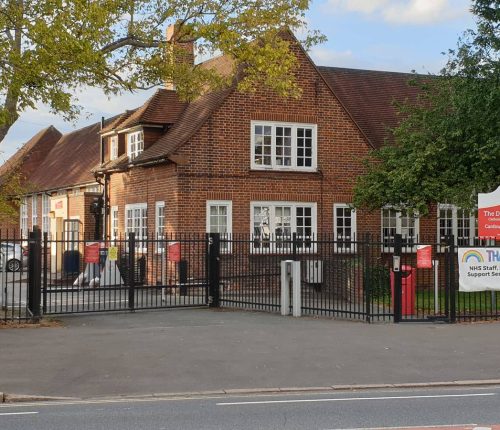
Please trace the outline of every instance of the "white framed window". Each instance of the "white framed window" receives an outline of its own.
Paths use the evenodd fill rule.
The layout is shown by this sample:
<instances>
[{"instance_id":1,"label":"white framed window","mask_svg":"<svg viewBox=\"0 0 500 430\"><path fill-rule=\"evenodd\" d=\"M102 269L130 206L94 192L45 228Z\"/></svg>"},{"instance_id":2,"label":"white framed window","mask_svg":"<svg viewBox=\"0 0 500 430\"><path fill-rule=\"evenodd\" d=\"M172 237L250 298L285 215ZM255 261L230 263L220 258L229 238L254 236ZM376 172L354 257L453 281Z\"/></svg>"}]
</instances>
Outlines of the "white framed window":
<instances>
[{"instance_id":1,"label":"white framed window","mask_svg":"<svg viewBox=\"0 0 500 430\"><path fill-rule=\"evenodd\" d=\"M50 209L50 198L46 193L42 194L42 231L43 233L47 233L50 238L50 215L49 217Z\"/></svg>"},{"instance_id":2,"label":"white framed window","mask_svg":"<svg viewBox=\"0 0 500 430\"><path fill-rule=\"evenodd\" d=\"M80 231L81 225L80 221L79 216L74 216L69 219L64 220L64 227L65 249L67 251L76 251L79 249Z\"/></svg>"},{"instance_id":3,"label":"white framed window","mask_svg":"<svg viewBox=\"0 0 500 430\"><path fill-rule=\"evenodd\" d=\"M118 158L118 136L111 136L110 139L110 160L114 160Z\"/></svg>"},{"instance_id":4,"label":"white framed window","mask_svg":"<svg viewBox=\"0 0 500 430\"><path fill-rule=\"evenodd\" d=\"M32 227L38 225L38 197L35 193L32 197L32 207L31 205L32 213Z\"/></svg>"},{"instance_id":5,"label":"white framed window","mask_svg":"<svg viewBox=\"0 0 500 430\"><path fill-rule=\"evenodd\" d=\"M138 156L144 149L144 135L142 130L127 134L127 154L130 160L132 160Z\"/></svg>"},{"instance_id":6,"label":"white framed window","mask_svg":"<svg viewBox=\"0 0 500 430\"><path fill-rule=\"evenodd\" d=\"M394 240L395 234L402 234L402 252L415 252L419 234L419 217L410 215L405 211L398 211L392 208L383 208L381 213L382 219L381 225L382 245L382 250L385 252L394 252Z\"/></svg>"},{"instance_id":7,"label":"white framed window","mask_svg":"<svg viewBox=\"0 0 500 430\"><path fill-rule=\"evenodd\" d=\"M112 206L110 212L110 237L112 241L114 241L118 239L119 218L118 215L118 206Z\"/></svg>"},{"instance_id":8,"label":"white framed window","mask_svg":"<svg viewBox=\"0 0 500 430\"><path fill-rule=\"evenodd\" d=\"M94 185L90 185L86 187L85 191L91 193L97 193L101 191L100 189L100 185L96 184Z\"/></svg>"},{"instance_id":9,"label":"white framed window","mask_svg":"<svg viewBox=\"0 0 500 430\"><path fill-rule=\"evenodd\" d=\"M314 171L317 167L317 124L279 123L261 121L251 121L251 155L252 159L251 164L252 169L261 170L268 169L283 170Z\"/></svg>"},{"instance_id":10,"label":"white framed window","mask_svg":"<svg viewBox=\"0 0 500 430\"><path fill-rule=\"evenodd\" d=\"M253 236L253 249L257 249L266 250L272 252L290 252L293 246L292 242L293 234L296 234L297 241L296 246L297 251L308 250L312 248L312 238L317 234L317 213L316 203L285 202L251 202L251 232Z\"/></svg>"},{"instance_id":11,"label":"white framed window","mask_svg":"<svg viewBox=\"0 0 500 430\"><path fill-rule=\"evenodd\" d=\"M145 253L147 248L146 242L147 238L147 203L141 203L137 204L129 204L125 206L125 230L126 234L135 233L136 245L137 250L141 250Z\"/></svg>"},{"instance_id":12,"label":"white framed window","mask_svg":"<svg viewBox=\"0 0 500 430\"><path fill-rule=\"evenodd\" d=\"M334 217L335 251L340 252L347 253L356 251L356 243L355 245L357 231L356 212L353 208L346 204L338 203L334 205Z\"/></svg>"},{"instance_id":13,"label":"white framed window","mask_svg":"<svg viewBox=\"0 0 500 430\"><path fill-rule=\"evenodd\" d=\"M229 238L232 232L232 201L226 200L210 200L206 202L206 233L220 233L221 237L221 241L220 246L221 252L230 252L230 243L224 241L224 237Z\"/></svg>"},{"instance_id":14,"label":"white framed window","mask_svg":"<svg viewBox=\"0 0 500 430\"><path fill-rule=\"evenodd\" d=\"M165 201L157 201L155 204L155 238L158 242L156 248L158 253L163 253L165 250L164 242L165 236L164 228L165 229Z\"/></svg>"},{"instance_id":15,"label":"white framed window","mask_svg":"<svg viewBox=\"0 0 500 430\"><path fill-rule=\"evenodd\" d=\"M445 243L446 236L453 235L455 245L460 246L473 246L478 245L479 241L478 238L477 219L472 211L466 210L450 204L438 204L437 235L439 243ZM440 251L444 252L445 247L440 247ZM486 244L494 243L494 241L486 241Z\"/></svg>"},{"instance_id":16,"label":"white framed window","mask_svg":"<svg viewBox=\"0 0 500 430\"><path fill-rule=\"evenodd\" d=\"M28 237L28 199L27 197L23 197L21 201L20 208L20 226L22 238L27 239Z\"/></svg>"}]
</instances>

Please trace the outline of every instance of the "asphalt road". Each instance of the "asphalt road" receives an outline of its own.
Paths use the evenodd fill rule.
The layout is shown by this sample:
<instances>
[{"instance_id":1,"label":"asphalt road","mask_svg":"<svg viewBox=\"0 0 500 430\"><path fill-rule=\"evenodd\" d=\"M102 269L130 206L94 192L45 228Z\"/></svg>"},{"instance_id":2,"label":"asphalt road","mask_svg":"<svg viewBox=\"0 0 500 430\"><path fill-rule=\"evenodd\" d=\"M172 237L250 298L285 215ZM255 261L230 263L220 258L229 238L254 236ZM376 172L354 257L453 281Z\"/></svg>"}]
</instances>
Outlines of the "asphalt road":
<instances>
[{"instance_id":1,"label":"asphalt road","mask_svg":"<svg viewBox=\"0 0 500 430\"><path fill-rule=\"evenodd\" d=\"M317 429L321 430L334 429L398 428L436 426L457 429L491 428L496 423L500 423L500 388L489 388L484 389L474 388L466 389L385 391L328 393L320 394L266 395L239 397L221 397L182 399L161 399L97 400L82 402L17 404L0 406L0 429L5 430L23 430L32 428L39 430L80 430L87 429L126 430L215 429L219 430L274 429Z\"/></svg>"}]
</instances>

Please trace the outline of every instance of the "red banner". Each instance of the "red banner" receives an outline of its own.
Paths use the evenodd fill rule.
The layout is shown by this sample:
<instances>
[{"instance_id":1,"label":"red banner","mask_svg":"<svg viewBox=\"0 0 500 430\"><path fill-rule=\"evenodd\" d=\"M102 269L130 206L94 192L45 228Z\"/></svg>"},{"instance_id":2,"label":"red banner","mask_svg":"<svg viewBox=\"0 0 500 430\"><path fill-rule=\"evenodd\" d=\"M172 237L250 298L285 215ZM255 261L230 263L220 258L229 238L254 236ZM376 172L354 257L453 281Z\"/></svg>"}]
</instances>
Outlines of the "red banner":
<instances>
[{"instance_id":1,"label":"red banner","mask_svg":"<svg viewBox=\"0 0 500 430\"><path fill-rule=\"evenodd\" d=\"M497 189L491 193L481 194L483 193L478 194L478 234L480 238L494 238L500 240L500 186Z\"/></svg>"},{"instance_id":2,"label":"red banner","mask_svg":"<svg viewBox=\"0 0 500 430\"><path fill-rule=\"evenodd\" d=\"M432 264L432 246L430 245L419 245L417 248L417 268L422 268L429 269L433 267Z\"/></svg>"},{"instance_id":3,"label":"red banner","mask_svg":"<svg viewBox=\"0 0 500 430\"><path fill-rule=\"evenodd\" d=\"M99 263L100 256L99 254L100 246L99 242L93 242L95 243L90 243L86 245L85 244L84 255L84 262L87 263Z\"/></svg>"},{"instance_id":4,"label":"red banner","mask_svg":"<svg viewBox=\"0 0 500 430\"><path fill-rule=\"evenodd\" d=\"M168 261L175 262L180 262L181 258L181 246L180 242L175 242L173 243L168 245Z\"/></svg>"}]
</instances>

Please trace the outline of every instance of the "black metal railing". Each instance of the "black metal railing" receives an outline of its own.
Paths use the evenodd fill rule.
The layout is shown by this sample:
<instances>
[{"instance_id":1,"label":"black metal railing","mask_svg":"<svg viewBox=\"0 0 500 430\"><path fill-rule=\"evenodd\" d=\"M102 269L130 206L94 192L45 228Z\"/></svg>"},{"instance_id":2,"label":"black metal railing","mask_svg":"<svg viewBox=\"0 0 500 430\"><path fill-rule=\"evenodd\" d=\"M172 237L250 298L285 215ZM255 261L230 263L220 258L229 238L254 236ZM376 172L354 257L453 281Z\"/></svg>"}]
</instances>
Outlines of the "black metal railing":
<instances>
[{"instance_id":1,"label":"black metal railing","mask_svg":"<svg viewBox=\"0 0 500 430\"><path fill-rule=\"evenodd\" d=\"M299 261L301 270L300 288L301 314L369 321L444 321L448 322L495 319L500 317L500 297L495 292L487 291L469 293L459 292L457 248L451 236L441 243L415 238L410 242L398 234L392 241L367 234L347 240L329 235L302 238L297 235L258 237L252 235L184 234L138 237L133 234L105 241L82 238L50 238L36 229L26 237L0 234L0 244L22 248L23 260L17 272L15 263L7 264L18 251L8 254L0 262L5 266L0 273L1 289L1 319L18 321L37 320L43 315L207 306L219 306L273 312L281 311L281 265L283 260ZM419 262L417 249L425 245L430 247L427 263Z\"/></svg>"}]
</instances>

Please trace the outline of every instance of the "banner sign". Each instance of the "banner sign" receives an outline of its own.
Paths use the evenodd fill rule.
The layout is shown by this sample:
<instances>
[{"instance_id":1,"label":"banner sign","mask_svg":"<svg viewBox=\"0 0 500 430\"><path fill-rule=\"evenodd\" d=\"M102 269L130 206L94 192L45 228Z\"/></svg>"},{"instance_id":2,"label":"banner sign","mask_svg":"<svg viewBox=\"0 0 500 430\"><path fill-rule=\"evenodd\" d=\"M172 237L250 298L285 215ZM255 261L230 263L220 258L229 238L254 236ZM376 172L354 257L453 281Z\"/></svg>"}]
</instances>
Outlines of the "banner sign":
<instances>
[{"instance_id":1,"label":"banner sign","mask_svg":"<svg viewBox=\"0 0 500 430\"><path fill-rule=\"evenodd\" d=\"M175 242L168 245L168 261L175 262L180 262L181 258L181 246L180 242Z\"/></svg>"},{"instance_id":2,"label":"banner sign","mask_svg":"<svg viewBox=\"0 0 500 430\"><path fill-rule=\"evenodd\" d=\"M421 268L430 269L433 267L432 262L432 246L430 245L418 245L417 248L417 268Z\"/></svg>"},{"instance_id":3,"label":"banner sign","mask_svg":"<svg viewBox=\"0 0 500 430\"><path fill-rule=\"evenodd\" d=\"M112 246L108 248L108 259L111 261L117 261L118 259L118 247Z\"/></svg>"},{"instance_id":4,"label":"banner sign","mask_svg":"<svg viewBox=\"0 0 500 430\"><path fill-rule=\"evenodd\" d=\"M491 248L484 247L480 248L459 248L458 252L459 272L459 291L466 292L471 292L491 290L496 290L500 291L500 248Z\"/></svg>"},{"instance_id":5,"label":"banner sign","mask_svg":"<svg viewBox=\"0 0 500 430\"><path fill-rule=\"evenodd\" d=\"M480 238L493 238L500 239L500 186L494 192L485 194L478 194L478 233Z\"/></svg>"},{"instance_id":6,"label":"banner sign","mask_svg":"<svg viewBox=\"0 0 500 430\"><path fill-rule=\"evenodd\" d=\"M95 242L91 243L87 243L85 246L84 251L84 262L87 263L99 263L99 258L100 246L99 242Z\"/></svg>"}]
</instances>

